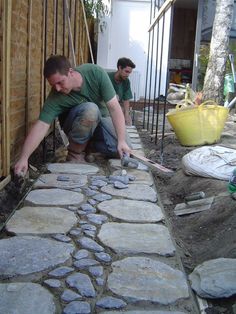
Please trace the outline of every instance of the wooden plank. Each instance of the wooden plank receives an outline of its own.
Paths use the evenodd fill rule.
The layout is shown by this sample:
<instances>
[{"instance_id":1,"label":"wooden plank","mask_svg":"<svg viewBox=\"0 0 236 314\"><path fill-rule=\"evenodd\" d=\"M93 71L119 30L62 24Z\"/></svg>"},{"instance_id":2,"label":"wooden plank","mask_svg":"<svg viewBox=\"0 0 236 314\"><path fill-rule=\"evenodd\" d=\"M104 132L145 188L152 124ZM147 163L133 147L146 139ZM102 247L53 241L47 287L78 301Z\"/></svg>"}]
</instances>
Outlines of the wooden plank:
<instances>
[{"instance_id":1,"label":"wooden plank","mask_svg":"<svg viewBox=\"0 0 236 314\"><path fill-rule=\"evenodd\" d=\"M193 201L187 203L183 203L177 204L175 208L174 209L174 213L179 216L194 213L204 211L210 209L213 201L214 199L214 197L209 197L211 198L207 198Z\"/></svg>"},{"instance_id":2,"label":"wooden plank","mask_svg":"<svg viewBox=\"0 0 236 314\"><path fill-rule=\"evenodd\" d=\"M12 4L12 0L3 0L3 18L2 27L3 31L2 50L2 123L3 127L2 132L2 143L3 143L2 147L3 157L2 155L3 161L3 176L8 176L10 173L10 70L11 58L10 60L11 54L11 22Z\"/></svg>"},{"instance_id":3,"label":"wooden plank","mask_svg":"<svg viewBox=\"0 0 236 314\"><path fill-rule=\"evenodd\" d=\"M91 44L90 37L89 33L87 20L85 11L84 4L83 0L81 0L81 3L83 12L84 22L86 30L87 39L89 47L91 59L93 64L94 64L94 58Z\"/></svg>"},{"instance_id":4,"label":"wooden plank","mask_svg":"<svg viewBox=\"0 0 236 314\"><path fill-rule=\"evenodd\" d=\"M28 134L29 128L29 106L30 100L31 74L31 43L32 23L32 0L28 0L28 16L27 23L28 21L27 34L28 32L27 37L28 42L27 49L27 78L26 95L25 114L25 133Z\"/></svg>"},{"instance_id":5,"label":"wooden plank","mask_svg":"<svg viewBox=\"0 0 236 314\"><path fill-rule=\"evenodd\" d=\"M9 175L1 181L0 182L0 190L2 190L11 180L11 175Z\"/></svg>"},{"instance_id":6,"label":"wooden plank","mask_svg":"<svg viewBox=\"0 0 236 314\"><path fill-rule=\"evenodd\" d=\"M173 170L167 168L145 157L141 156L136 153L131 152L131 158L133 155L133 157L141 162L154 170L158 170L166 173L173 173Z\"/></svg>"}]
</instances>

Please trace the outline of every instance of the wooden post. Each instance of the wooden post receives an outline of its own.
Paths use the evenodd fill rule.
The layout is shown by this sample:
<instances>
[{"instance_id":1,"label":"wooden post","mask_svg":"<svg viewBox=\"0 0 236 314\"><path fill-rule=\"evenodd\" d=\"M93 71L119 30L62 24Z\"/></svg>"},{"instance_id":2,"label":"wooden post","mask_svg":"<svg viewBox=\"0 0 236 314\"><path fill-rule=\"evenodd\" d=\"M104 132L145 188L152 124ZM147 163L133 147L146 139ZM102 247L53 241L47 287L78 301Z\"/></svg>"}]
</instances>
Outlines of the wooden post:
<instances>
[{"instance_id":1,"label":"wooden post","mask_svg":"<svg viewBox=\"0 0 236 314\"><path fill-rule=\"evenodd\" d=\"M91 44L90 37L88 27L87 21L86 14L84 6L84 4L83 0L81 0L81 2L83 13L84 20L86 31L88 43L90 52L91 59L93 64L94 64L94 60Z\"/></svg>"},{"instance_id":2,"label":"wooden post","mask_svg":"<svg viewBox=\"0 0 236 314\"><path fill-rule=\"evenodd\" d=\"M27 42L27 87L26 85L27 91L27 96L25 110L25 130L26 134L28 134L29 128L29 113L30 93L30 87L31 81L30 77L31 71L30 72L31 66L31 42L32 22L32 0L28 0L28 26L27 33L28 31Z\"/></svg>"},{"instance_id":3,"label":"wooden post","mask_svg":"<svg viewBox=\"0 0 236 314\"><path fill-rule=\"evenodd\" d=\"M3 157L2 155L3 161L3 176L8 176L10 173L10 66L11 44L11 22L12 4L12 0L3 0L3 10L2 27L3 31L2 50L2 127L3 125L2 134L2 147Z\"/></svg>"}]
</instances>

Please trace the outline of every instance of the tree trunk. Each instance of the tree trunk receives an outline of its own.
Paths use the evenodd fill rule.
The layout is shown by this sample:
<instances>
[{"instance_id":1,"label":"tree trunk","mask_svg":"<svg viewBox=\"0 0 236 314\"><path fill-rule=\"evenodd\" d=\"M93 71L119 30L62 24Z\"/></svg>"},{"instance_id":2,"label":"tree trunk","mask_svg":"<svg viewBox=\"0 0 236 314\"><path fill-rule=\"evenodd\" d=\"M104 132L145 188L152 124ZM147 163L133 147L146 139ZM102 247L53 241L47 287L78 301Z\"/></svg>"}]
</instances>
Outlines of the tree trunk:
<instances>
[{"instance_id":1,"label":"tree trunk","mask_svg":"<svg viewBox=\"0 0 236 314\"><path fill-rule=\"evenodd\" d=\"M208 64L204 81L203 92L203 100L211 99L216 101L219 104L223 105L223 92L226 63L228 55L229 43L229 36L233 18L234 4L234 0L216 0L216 10L215 17L213 25L212 36L210 47L210 51Z\"/></svg>"}]
</instances>

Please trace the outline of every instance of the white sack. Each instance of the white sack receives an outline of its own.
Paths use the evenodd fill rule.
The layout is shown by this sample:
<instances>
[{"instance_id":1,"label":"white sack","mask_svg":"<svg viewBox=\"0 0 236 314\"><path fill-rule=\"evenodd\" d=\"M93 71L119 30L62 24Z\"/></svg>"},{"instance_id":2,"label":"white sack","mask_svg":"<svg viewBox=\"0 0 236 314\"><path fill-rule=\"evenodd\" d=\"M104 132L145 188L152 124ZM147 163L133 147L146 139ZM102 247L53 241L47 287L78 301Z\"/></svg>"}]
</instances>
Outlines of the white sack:
<instances>
[{"instance_id":1,"label":"white sack","mask_svg":"<svg viewBox=\"0 0 236 314\"><path fill-rule=\"evenodd\" d=\"M224 147L218 146L204 146L194 150L182 157L182 163L184 172L189 175L196 175L204 177L208 177L228 181L233 172L236 167L236 150Z\"/></svg>"}]
</instances>

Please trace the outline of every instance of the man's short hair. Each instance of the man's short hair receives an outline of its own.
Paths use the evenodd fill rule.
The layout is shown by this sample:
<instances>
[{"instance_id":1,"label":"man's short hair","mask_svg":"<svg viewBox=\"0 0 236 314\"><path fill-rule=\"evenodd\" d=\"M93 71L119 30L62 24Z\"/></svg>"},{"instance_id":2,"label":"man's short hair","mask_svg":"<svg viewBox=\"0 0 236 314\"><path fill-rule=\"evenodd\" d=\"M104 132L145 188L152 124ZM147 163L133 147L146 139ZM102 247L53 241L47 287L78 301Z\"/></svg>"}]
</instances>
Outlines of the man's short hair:
<instances>
[{"instance_id":1,"label":"man's short hair","mask_svg":"<svg viewBox=\"0 0 236 314\"><path fill-rule=\"evenodd\" d=\"M117 70L119 67L119 65L122 69L126 67L131 67L133 69L137 66L128 58L122 57L124 58L119 58L117 64Z\"/></svg>"},{"instance_id":2,"label":"man's short hair","mask_svg":"<svg viewBox=\"0 0 236 314\"><path fill-rule=\"evenodd\" d=\"M47 60L44 67L44 74L45 78L49 78L52 75L58 72L63 75L67 75L69 70L71 67L70 61L65 56L59 55L51 55Z\"/></svg>"}]
</instances>

